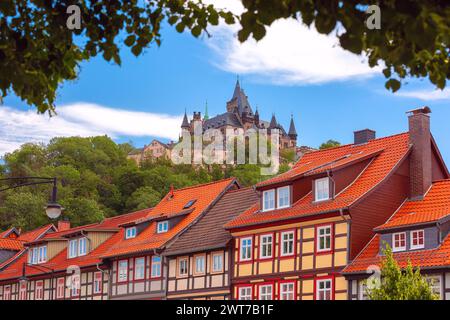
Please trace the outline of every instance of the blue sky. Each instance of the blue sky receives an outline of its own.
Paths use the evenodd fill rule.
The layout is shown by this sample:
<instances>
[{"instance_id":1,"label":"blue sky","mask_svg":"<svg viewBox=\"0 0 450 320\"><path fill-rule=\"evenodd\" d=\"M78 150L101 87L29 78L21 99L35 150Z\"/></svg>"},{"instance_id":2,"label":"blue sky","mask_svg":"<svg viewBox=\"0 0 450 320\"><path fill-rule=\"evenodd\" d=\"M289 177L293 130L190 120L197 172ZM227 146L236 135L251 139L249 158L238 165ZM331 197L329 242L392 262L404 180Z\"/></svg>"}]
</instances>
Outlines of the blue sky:
<instances>
[{"instance_id":1,"label":"blue sky","mask_svg":"<svg viewBox=\"0 0 450 320\"><path fill-rule=\"evenodd\" d=\"M235 29L222 26L213 31L213 38L194 39L190 34L179 34L167 25L164 29L162 47L148 49L143 56L136 58L124 49L121 68L106 62L100 57L83 64L77 81L64 84L59 92L57 103L60 113L56 118L49 120L47 115L36 115L34 110L14 96L7 97L0 109L0 154L12 150L23 142L32 141L46 141L53 135L77 135L108 134L118 142L133 141L136 146L141 146L155 138L167 141L177 133L180 118L186 108L190 116L193 111L203 111L207 99L210 117L224 111L226 103L231 97L238 73L251 105L258 108L262 118L268 120L274 111L279 122L288 128L290 114L293 113L299 136L298 145L317 146L325 140L334 139L344 143L351 143L354 129L370 128L376 130L379 137L408 130L405 111L426 105L431 107L432 130L446 162L450 162L450 147L448 121L450 117L450 95L448 91L434 92L428 81L412 81L401 89L400 94L393 95L384 89L384 77L379 73L358 62L363 59L340 52L338 48L331 47L324 50L328 40L318 40L318 35L305 29L297 34L296 23L292 22L276 27L266 42L258 44L252 42L240 48L234 39Z\"/></svg>"}]
</instances>

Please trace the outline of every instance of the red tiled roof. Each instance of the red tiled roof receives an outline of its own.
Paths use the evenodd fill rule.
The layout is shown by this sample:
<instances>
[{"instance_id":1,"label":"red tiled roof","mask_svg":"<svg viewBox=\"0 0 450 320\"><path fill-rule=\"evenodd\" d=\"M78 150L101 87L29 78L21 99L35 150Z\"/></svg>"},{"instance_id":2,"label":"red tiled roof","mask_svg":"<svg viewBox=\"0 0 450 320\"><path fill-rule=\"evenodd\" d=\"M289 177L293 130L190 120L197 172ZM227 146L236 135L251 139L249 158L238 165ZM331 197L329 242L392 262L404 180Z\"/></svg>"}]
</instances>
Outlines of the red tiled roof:
<instances>
[{"instance_id":1,"label":"red tiled roof","mask_svg":"<svg viewBox=\"0 0 450 320\"><path fill-rule=\"evenodd\" d=\"M2 232L0 232L0 238L4 238L8 236L11 232L15 231L17 230L13 227L10 228Z\"/></svg>"},{"instance_id":2,"label":"red tiled roof","mask_svg":"<svg viewBox=\"0 0 450 320\"><path fill-rule=\"evenodd\" d=\"M69 259L67 253L67 249L65 249L60 252L48 262L38 265L58 271L64 271L70 266L74 266L83 267L95 265L102 262L101 256L113 245L117 243L122 238L115 235L111 236L111 237L85 256L78 257ZM139 219L151 212L151 209L146 209L135 212L105 219L101 222L84 226L77 227L67 230L59 232L55 232L45 235L44 239L51 239L60 238L65 235L69 234L74 231L95 228L95 230L117 228L122 223ZM22 254L21 256L5 269L0 272L0 280L16 278L21 276L23 263L27 262L27 254ZM26 272L27 276L47 273L49 272L38 268L27 267Z\"/></svg>"},{"instance_id":3,"label":"red tiled roof","mask_svg":"<svg viewBox=\"0 0 450 320\"><path fill-rule=\"evenodd\" d=\"M393 253L394 257L401 268L407 267L408 261L411 261L412 265L416 267L425 268L445 266L450 266L450 236L449 234L440 246L434 249ZM364 273L371 266L375 265L380 266L383 257L379 255L380 236L378 233L354 260L343 271L343 273Z\"/></svg>"},{"instance_id":4,"label":"red tiled roof","mask_svg":"<svg viewBox=\"0 0 450 320\"><path fill-rule=\"evenodd\" d=\"M18 240L5 238L1 238L0 241L0 249L8 250L19 251L23 249L23 242Z\"/></svg>"},{"instance_id":5,"label":"red tiled roof","mask_svg":"<svg viewBox=\"0 0 450 320\"><path fill-rule=\"evenodd\" d=\"M157 222L151 221L148 227L139 234L134 239L124 239L124 228L114 236L120 240L108 250L104 255L105 258L130 254L148 251L154 249L160 248L173 238L197 219L215 200L235 183L235 178L230 178L214 182L175 190L171 199L170 192L160 201L146 217L147 219L167 217L186 210L183 207L191 200L196 200L192 207L193 211L183 217L172 229L165 233L156 234L156 228Z\"/></svg>"},{"instance_id":6,"label":"red tiled roof","mask_svg":"<svg viewBox=\"0 0 450 320\"><path fill-rule=\"evenodd\" d=\"M311 192L288 208L265 212L261 212L258 205L239 216L227 224L226 228L235 228L287 219L291 219L320 213L331 212L347 208L383 181L396 166L408 153L410 149L408 132L387 137L372 140L365 144L357 145L352 144L308 153L303 156L291 170L286 173L262 183L258 186L289 181L294 177L298 177L312 172L316 173L330 167L336 168L346 166L358 161L369 158L373 159L356 180L340 193L333 200L319 203L313 203L313 196Z\"/></svg>"},{"instance_id":7,"label":"red tiled roof","mask_svg":"<svg viewBox=\"0 0 450 320\"><path fill-rule=\"evenodd\" d=\"M410 201L405 202L397 211L393 217L384 224L376 228L377 231L387 229L410 225L414 225L437 221L450 215L450 179L435 182L422 200Z\"/></svg>"}]
</instances>

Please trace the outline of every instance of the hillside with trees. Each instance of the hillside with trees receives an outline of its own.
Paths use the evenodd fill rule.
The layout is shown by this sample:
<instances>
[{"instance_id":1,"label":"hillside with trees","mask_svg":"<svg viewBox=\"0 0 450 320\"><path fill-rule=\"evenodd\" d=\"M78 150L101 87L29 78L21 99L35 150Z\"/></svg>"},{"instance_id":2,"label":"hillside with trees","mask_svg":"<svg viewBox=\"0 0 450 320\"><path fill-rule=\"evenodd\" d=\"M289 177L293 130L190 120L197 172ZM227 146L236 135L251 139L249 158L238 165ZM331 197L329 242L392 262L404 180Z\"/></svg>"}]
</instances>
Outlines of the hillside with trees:
<instances>
[{"instance_id":1,"label":"hillside with trees","mask_svg":"<svg viewBox=\"0 0 450 320\"><path fill-rule=\"evenodd\" d=\"M16 177L33 176L54 177L58 178L58 201L65 209L63 215L70 220L73 225L80 225L95 222L104 218L153 206L169 191L171 185L178 188L209 182L232 176L236 177L243 186L249 186L269 177L260 175L260 167L256 165L242 165L223 168L217 165L193 168L189 165L173 165L169 160L147 161L138 166L126 157L129 151L134 147L130 144L117 144L106 135L88 138L74 137L54 138L47 144L25 144L19 149L4 156L4 162L0 167L0 177ZM47 185L40 185L0 192L0 230L13 225L26 230L51 222L44 213L44 207L49 199L51 188ZM285 171L289 168L285 163L279 170Z\"/></svg>"}]
</instances>

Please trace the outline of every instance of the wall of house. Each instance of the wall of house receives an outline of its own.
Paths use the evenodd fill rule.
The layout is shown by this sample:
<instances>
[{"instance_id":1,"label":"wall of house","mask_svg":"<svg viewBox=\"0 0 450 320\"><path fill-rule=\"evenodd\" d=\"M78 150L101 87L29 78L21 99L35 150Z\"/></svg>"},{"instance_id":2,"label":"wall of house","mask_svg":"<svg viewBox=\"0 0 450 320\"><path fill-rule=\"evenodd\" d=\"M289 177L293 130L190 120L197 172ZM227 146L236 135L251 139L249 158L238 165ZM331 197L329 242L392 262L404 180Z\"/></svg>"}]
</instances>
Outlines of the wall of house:
<instances>
[{"instance_id":1,"label":"wall of house","mask_svg":"<svg viewBox=\"0 0 450 320\"><path fill-rule=\"evenodd\" d=\"M436 294L438 294L441 300L450 300L450 268L445 270L429 271L421 270L423 275L432 279L439 279L437 280L432 280L435 288L434 289ZM368 298L365 292L365 284L367 280L365 276L353 276L348 279L349 285L349 294L348 299L353 300L367 300Z\"/></svg>"},{"instance_id":2,"label":"wall of house","mask_svg":"<svg viewBox=\"0 0 450 320\"><path fill-rule=\"evenodd\" d=\"M350 259L354 259L357 255L374 235L373 229L378 226L386 222L403 202L408 197L409 187L409 162L405 161L389 178L376 187L373 192L369 192L364 198L350 209L350 214L352 218L351 231L351 238Z\"/></svg>"},{"instance_id":3,"label":"wall of house","mask_svg":"<svg viewBox=\"0 0 450 320\"><path fill-rule=\"evenodd\" d=\"M80 287L79 294L72 297L70 283L71 283L69 275L58 275L53 278L33 278L26 282L26 300L36 300L36 291L37 283L42 282L43 286L43 300L108 300L108 275L106 271L102 272L98 270L92 270L88 271L80 272ZM5 287L10 286L11 288L11 300L21 300L20 295L20 290L21 284L17 281L8 284L0 285L0 300L4 300L4 293ZM96 273L100 274L102 283L101 288L102 288L101 292L95 293L94 290L94 281ZM58 285L57 285L59 281L64 281L65 285L64 293L62 297L58 297L57 293Z\"/></svg>"},{"instance_id":4,"label":"wall of house","mask_svg":"<svg viewBox=\"0 0 450 320\"><path fill-rule=\"evenodd\" d=\"M326 218L289 224L279 225L258 229L233 233L234 243L233 297L238 298L238 289L243 286L256 286L266 282L274 284L274 298L278 299L278 285L284 281L293 281L296 285L296 299L309 300L314 299L314 284L317 279L329 277L333 279L335 299L347 299L347 283L339 273L347 263L348 222L340 216ZM330 251L322 253L316 251L316 238L317 226L332 225L332 243ZM285 231L294 231L294 256L281 256L281 233ZM272 258L264 259L259 258L260 244L260 237L266 234L273 234L274 240ZM240 249L240 239L251 237L253 241L252 259L248 261L239 261Z\"/></svg>"},{"instance_id":5,"label":"wall of house","mask_svg":"<svg viewBox=\"0 0 450 320\"><path fill-rule=\"evenodd\" d=\"M213 250L169 258L168 267L169 265L167 296L170 299L230 299L230 251L228 250ZM213 255L218 254L222 255L223 269L220 273L212 271ZM200 274L195 272L195 260L197 256L205 256L205 272ZM185 276L179 275L178 268L179 259L185 259L188 258L188 274Z\"/></svg>"},{"instance_id":6,"label":"wall of house","mask_svg":"<svg viewBox=\"0 0 450 320\"><path fill-rule=\"evenodd\" d=\"M167 270L167 260L162 256L161 267L161 277L155 278L151 278L151 255L142 256L129 257L112 261L112 271L110 277L111 284L110 293L110 299L160 299L165 298ZM135 280L134 275L135 271L134 264L135 258L145 257L145 278L142 280ZM128 260L128 280L124 282L118 282L118 262L122 260Z\"/></svg>"}]
</instances>

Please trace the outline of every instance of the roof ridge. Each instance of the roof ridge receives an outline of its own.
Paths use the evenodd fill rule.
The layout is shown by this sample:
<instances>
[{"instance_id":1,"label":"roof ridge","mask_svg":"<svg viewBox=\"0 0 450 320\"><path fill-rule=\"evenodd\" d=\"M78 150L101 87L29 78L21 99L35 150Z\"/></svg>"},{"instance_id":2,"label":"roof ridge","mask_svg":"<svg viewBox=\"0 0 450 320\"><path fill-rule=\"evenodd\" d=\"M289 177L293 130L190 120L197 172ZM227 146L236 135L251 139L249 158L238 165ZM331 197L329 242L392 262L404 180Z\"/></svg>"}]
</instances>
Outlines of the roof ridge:
<instances>
[{"instance_id":1,"label":"roof ridge","mask_svg":"<svg viewBox=\"0 0 450 320\"><path fill-rule=\"evenodd\" d=\"M224 182L228 180L236 180L236 178L235 177L231 177L229 178L225 178L223 179L202 184L189 186L177 189L174 189L174 192L188 190L188 189L197 188L213 184Z\"/></svg>"}]
</instances>

